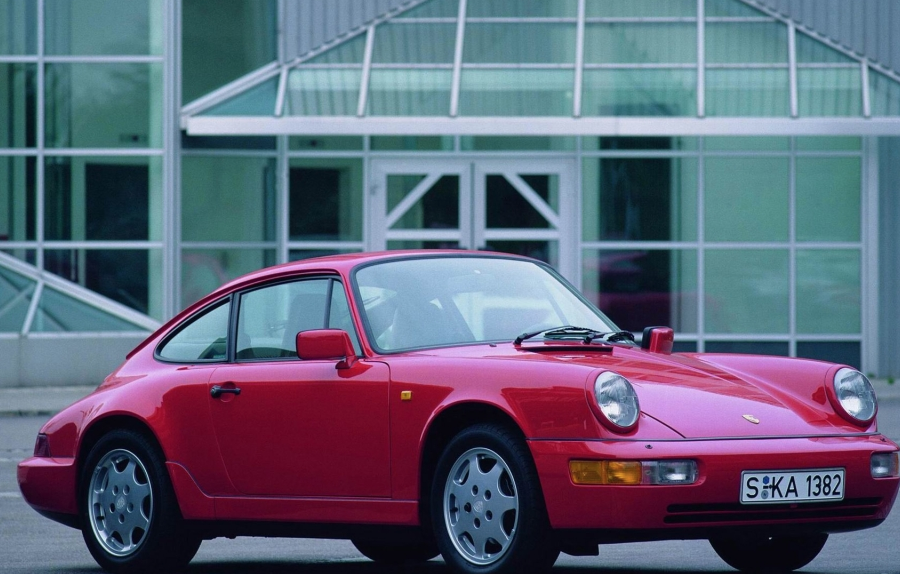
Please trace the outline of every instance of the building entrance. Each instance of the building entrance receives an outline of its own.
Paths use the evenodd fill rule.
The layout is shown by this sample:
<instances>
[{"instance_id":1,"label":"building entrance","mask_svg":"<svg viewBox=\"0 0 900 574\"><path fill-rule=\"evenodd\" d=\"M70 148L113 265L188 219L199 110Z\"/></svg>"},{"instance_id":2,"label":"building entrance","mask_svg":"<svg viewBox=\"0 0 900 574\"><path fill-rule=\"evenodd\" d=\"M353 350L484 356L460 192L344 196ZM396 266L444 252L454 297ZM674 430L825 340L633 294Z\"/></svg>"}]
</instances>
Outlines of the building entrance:
<instances>
[{"instance_id":1,"label":"building entrance","mask_svg":"<svg viewBox=\"0 0 900 574\"><path fill-rule=\"evenodd\" d=\"M577 198L574 161L557 159L422 160L379 159L372 162L370 190L368 197L369 233L367 244L377 249L449 248L493 250L530 256L548 262L571 280L576 280Z\"/></svg>"}]
</instances>

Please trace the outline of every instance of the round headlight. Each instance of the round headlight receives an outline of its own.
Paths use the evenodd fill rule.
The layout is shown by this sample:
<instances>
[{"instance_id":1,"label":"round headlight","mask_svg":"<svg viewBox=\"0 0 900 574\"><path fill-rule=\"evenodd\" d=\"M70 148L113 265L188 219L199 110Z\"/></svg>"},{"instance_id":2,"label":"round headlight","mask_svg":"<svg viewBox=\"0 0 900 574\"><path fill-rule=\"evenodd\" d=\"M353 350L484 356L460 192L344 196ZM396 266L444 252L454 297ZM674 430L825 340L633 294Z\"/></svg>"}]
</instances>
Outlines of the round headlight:
<instances>
[{"instance_id":1,"label":"round headlight","mask_svg":"<svg viewBox=\"0 0 900 574\"><path fill-rule=\"evenodd\" d=\"M868 423L873 419L876 413L877 405L874 390L868 379L861 372L848 368L842 368L835 373L833 383L834 393L841 410L855 422L860 423Z\"/></svg>"},{"instance_id":2,"label":"round headlight","mask_svg":"<svg viewBox=\"0 0 900 574\"><path fill-rule=\"evenodd\" d=\"M608 422L612 424L615 430L629 430L637 423L640 413L640 407L638 398L632 385L626 378L614 372L606 371L598 376L594 385L594 395L600 411Z\"/></svg>"}]
</instances>

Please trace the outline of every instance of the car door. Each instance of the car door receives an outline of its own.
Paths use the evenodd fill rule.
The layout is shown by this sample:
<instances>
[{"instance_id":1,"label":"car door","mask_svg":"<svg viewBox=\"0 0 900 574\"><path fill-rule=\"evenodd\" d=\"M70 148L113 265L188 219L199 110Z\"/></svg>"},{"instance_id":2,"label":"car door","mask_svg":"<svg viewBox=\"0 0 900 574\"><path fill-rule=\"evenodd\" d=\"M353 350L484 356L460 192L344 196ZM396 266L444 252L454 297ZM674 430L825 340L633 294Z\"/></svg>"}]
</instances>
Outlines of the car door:
<instances>
[{"instance_id":1,"label":"car door","mask_svg":"<svg viewBox=\"0 0 900 574\"><path fill-rule=\"evenodd\" d=\"M239 294L236 300L234 361L216 369L209 382L209 400L220 452L234 486L243 494L265 496L336 497L390 497L388 394L389 374L386 364L362 360L345 369L336 369L338 360L300 360L296 355L295 333L309 329L342 328L349 332L358 352L358 342L342 284L334 278L315 278L273 284Z\"/></svg>"}]
</instances>

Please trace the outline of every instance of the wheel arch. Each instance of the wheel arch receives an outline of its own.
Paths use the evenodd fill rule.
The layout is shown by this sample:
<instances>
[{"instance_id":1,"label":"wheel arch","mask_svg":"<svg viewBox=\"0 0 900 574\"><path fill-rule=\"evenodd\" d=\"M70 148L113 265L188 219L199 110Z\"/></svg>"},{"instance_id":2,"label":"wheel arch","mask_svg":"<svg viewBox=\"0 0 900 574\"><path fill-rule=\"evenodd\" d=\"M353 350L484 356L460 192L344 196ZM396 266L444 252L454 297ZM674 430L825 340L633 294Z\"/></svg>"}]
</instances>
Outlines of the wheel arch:
<instances>
[{"instance_id":1,"label":"wheel arch","mask_svg":"<svg viewBox=\"0 0 900 574\"><path fill-rule=\"evenodd\" d=\"M86 460L91 450L103 436L114 430L129 430L145 437L156 447L165 461L165 453L157 436L146 422L133 416L120 414L115 414L96 419L83 431L76 455L77 467L77 478L79 485Z\"/></svg>"}]
</instances>

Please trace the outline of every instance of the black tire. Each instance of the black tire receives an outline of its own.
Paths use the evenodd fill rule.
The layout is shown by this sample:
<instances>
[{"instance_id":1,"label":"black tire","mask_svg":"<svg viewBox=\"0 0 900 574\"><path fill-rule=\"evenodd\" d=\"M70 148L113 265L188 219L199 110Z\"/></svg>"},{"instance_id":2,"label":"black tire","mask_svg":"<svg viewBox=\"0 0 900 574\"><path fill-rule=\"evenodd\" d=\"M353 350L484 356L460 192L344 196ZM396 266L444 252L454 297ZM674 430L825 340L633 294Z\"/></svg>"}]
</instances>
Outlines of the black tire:
<instances>
[{"instance_id":1,"label":"black tire","mask_svg":"<svg viewBox=\"0 0 900 574\"><path fill-rule=\"evenodd\" d=\"M352 543L360 553L371 560L384 565L414 564L427 561L437 556L439 552L435 544L426 542L406 544L400 543L396 544L353 539Z\"/></svg>"},{"instance_id":2,"label":"black tire","mask_svg":"<svg viewBox=\"0 0 900 574\"><path fill-rule=\"evenodd\" d=\"M826 533L801 536L789 536L711 539L710 544L721 559L734 568L743 572L760 573L791 572L808 564L817 556L824 546L828 538Z\"/></svg>"},{"instance_id":3,"label":"black tire","mask_svg":"<svg viewBox=\"0 0 900 574\"><path fill-rule=\"evenodd\" d=\"M546 571L554 564L560 552L551 531L539 479L528 448L517 434L502 426L491 424L479 424L463 430L448 443L438 461L432 486L430 506L433 531L440 551L445 561L454 571L470 574L496 574ZM469 473L477 465L479 474Z\"/></svg>"},{"instance_id":4,"label":"black tire","mask_svg":"<svg viewBox=\"0 0 900 574\"><path fill-rule=\"evenodd\" d=\"M184 568L196 554L202 540L183 520L165 466L164 458L156 445L141 434L127 430L115 430L103 436L91 449L82 468L78 492L83 538L93 557L102 568L116 574L131 574L149 572L173 572Z\"/></svg>"}]
</instances>

